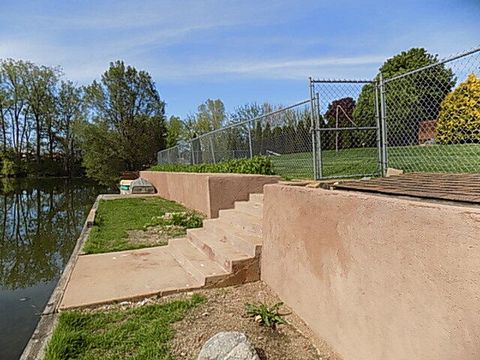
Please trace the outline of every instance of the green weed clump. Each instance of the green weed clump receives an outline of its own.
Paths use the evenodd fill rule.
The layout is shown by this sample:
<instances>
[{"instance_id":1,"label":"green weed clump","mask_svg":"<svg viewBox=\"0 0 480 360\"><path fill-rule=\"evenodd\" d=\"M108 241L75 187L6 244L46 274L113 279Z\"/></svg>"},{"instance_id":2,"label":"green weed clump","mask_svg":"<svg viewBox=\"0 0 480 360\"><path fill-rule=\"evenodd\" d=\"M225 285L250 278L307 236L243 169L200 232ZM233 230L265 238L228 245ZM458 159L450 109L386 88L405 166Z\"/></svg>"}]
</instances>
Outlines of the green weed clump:
<instances>
[{"instance_id":1,"label":"green weed clump","mask_svg":"<svg viewBox=\"0 0 480 360\"><path fill-rule=\"evenodd\" d=\"M280 307L284 304L281 302L270 306L262 303L257 305L258 304L246 304L245 308L247 316L254 318L258 322L263 325L275 329L279 325L283 324L287 324L286 320L282 316L279 311Z\"/></svg>"},{"instance_id":2,"label":"green weed clump","mask_svg":"<svg viewBox=\"0 0 480 360\"><path fill-rule=\"evenodd\" d=\"M235 159L221 162L214 164L161 164L153 166L150 170L154 171L173 172L213 173L233 173L248 174L271 175L275 175L275 171L270 157L262 156L256 156L252 158L240 159Z\"/></svg>"},{"instance_id":3,"label":"green weed clump","mask_svg":"<svg viewBox=\"0 0 480 360\"><path fill-rule=\"evenodd\" d=\"M153 217L149 223L145 225L145 228L156 226L174 226L182 228L187 229L202 227L203 223L204 216L194 211L189 210L189 211L180 212L166 213L162 216Z\"/></svg>"}]
</instances>

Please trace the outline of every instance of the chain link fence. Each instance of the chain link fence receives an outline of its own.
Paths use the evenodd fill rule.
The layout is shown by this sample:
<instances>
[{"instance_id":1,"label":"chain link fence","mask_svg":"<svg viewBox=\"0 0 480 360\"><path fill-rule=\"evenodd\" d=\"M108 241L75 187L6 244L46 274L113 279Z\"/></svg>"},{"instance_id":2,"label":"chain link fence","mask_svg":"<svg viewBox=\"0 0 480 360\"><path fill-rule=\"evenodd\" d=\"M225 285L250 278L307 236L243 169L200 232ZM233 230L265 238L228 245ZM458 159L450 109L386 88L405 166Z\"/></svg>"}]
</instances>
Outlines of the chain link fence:
<instances>
[{"instance_id":1,"label":"chain link fence","mask_svg":"<svg viewBox=\"0 0 480 360\"><path fill-rule=\"evenodd\" d=\"M159 164L168 164L177 163L190 164L213 163L242 158L249 158L259 155L271 157L276 172L286 178L313 178L312 141L311 128L312 126L310 100L305 100L292 105L260 116L252 119L246 119L187 141L180 141L175 147L158 152L157 156Z\"/></svg>"},{"instance_id":2,"label":"chain link fence","mask_svg":"<svg viewBox=\"0 0 480 360\"><path fill-rule=\"evenodd\" d=\"M185 164L218 163L226 160L252 157L258 155L270 156L277 173L286 178L339 178L384 175L388 167L400 169L406 172L433 172L480 173L480 48L386 79L380 74L373 80L309 80L310 99L306 100L252 119L247 119L188 141L180 141L178 146L158 152L158 164L181 163Z\"/></svg>"},{"instance_id":3,"label":"chain link fence","mask_svg":"<svg viewBox=\"0 0 480 360\"><path fill-rule=\"evenodd\" d=\"M383 120L386 124L385 141L386 161L389 167L401 169L407 172L435 172L480 173L480 48L449 58L431 65L384 80L380 82L384 116Z\"/></svg>"}]
</instances>

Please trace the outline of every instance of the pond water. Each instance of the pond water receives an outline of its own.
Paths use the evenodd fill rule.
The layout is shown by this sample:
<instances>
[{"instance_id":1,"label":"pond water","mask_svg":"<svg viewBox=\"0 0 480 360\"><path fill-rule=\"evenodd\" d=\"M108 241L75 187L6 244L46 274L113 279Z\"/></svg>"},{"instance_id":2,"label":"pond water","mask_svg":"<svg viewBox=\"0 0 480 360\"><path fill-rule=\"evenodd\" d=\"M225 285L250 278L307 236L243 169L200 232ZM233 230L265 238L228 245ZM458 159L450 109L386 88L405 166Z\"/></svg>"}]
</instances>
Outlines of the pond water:
<instances>
[{"instance_id":1,"label":"pond water","mask_svg":"<svg viewBox=\"0 0 480 360\"><path fill-rule=\"evenodd\" d=\"M0 360L18 359L35 328L40 316L72 252L89 210L98 194L106 189L85 180L75 179L8 180L0 178Z\"/></svg>"}]
</instances>

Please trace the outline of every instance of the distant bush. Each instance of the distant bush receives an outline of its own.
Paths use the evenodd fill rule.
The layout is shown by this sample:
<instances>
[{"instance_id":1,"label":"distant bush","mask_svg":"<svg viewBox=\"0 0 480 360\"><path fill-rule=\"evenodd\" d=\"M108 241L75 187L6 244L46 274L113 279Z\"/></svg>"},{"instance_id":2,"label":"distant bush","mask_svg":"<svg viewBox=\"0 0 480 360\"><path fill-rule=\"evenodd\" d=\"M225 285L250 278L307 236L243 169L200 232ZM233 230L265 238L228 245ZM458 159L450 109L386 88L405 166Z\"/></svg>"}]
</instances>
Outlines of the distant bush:
<instances>
[{"instance_id":1,"label":"distant bush","mask_svg":"<svg viewBox=\"0 0 480 360\"><path fill-rule=\"evenodd\" d=\"M162 164L153 166L150 170L154 171L175 172L213 173L232 173L249 174L272 175L276 174L275 173L270 157L257 156L256 157L244 159L237 159L220 162L216 164L198 164L194 165L182 164Z\"/></svg>"},{"instance_id":2,"label":"distant bush","mask_svg":"<svg viewBox=\"0 0 480 360\"><path fill-rule=\"evenodd\" d=\"M480 79L471 73L466 80L450 93L446 96L441 105L441 109L437 123L437 139L440 143L447 144L480 143Z\"/></svg>"}]
</instances>

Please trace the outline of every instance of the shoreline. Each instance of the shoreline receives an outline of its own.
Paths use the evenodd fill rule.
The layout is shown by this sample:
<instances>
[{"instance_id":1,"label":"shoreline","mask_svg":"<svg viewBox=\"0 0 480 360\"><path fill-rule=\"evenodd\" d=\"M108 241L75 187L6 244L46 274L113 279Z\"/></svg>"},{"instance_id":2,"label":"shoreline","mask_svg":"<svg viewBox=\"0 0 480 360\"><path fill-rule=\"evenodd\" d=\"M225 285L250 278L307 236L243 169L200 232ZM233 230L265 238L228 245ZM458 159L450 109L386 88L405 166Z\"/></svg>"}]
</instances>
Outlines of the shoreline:
<instances>
[{"instance_id":1,"label":"shoreline","mask_svg":"<svg viewBox=\"0 0 480 360\"><path fill-rule=\"evenodd\" d=\"M74 248L66 265L42 313L35 329L23 351L20 360L34 360L43 359L47 344L52 334L58 319L58 308L64 293L64 291L85 241L88 237L94 222L97 208L100 200L104 195L100 193L97 197L88 214Z\"/></svg>"}]
</instances>

